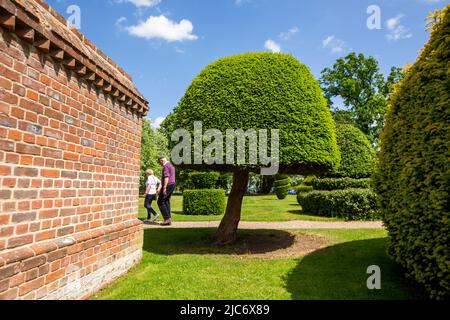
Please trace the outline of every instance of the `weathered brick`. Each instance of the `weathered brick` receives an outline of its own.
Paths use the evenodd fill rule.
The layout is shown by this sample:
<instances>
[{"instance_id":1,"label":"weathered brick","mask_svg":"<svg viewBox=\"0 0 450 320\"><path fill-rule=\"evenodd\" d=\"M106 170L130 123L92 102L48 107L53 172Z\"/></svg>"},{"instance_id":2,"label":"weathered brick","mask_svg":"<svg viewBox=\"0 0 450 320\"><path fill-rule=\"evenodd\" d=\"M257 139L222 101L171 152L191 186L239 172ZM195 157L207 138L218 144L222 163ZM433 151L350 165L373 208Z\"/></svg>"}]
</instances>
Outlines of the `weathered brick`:
<instances>
[{"instance_id":1,"label":"weathered brick","mask_svg":"<svg viewBox=\"0 0 450 320\"><path fill-rule=\"evenodd\" d=\"M17 288L13 288L13 289L8 290L2 293L0 293L0 300L13 300L17 299L18 295L18 291L19 292Z\"/></svg>"},{"instance_id":2,"label":"weathered brick","mask_svg":"<svg viewBox=\"0 0 450 320\"><path fill-rule=\"evenodd\" d=\"M43 277L41 277L36 279L25 283L20 286L19 287L19 296L22 296L28 293L33 290L37 289L41 287L45 284L45 278Z\"/></svg>"},{"instance_id":3,"label":"weathered brick","mask_svg":"<svg viewBox=\"0 0 450 320\"><path fill-rule=\"evenodd\" d=\"M17 153L26 154L36 155L40 155L41 151L41 147L37 146L19 143L17 144L16 145L16 151Z\"/></svg>"},{"instance_id":4,"label":"weathered brick","mask_svg":"<svg viewBox=\"0 0 450 320\"><path fill-rule=\"evenodd\" d=\"M20 263L15 263L2 268L0 268L0 280L2 280L11 277L16 274L20 272Z\"/></svg>"},{"instance_id":5,"label":"weathered brick","mask_svg":"<svg viewBox=\"0 0 450 320\"><path fill-rule=\"evenodd\" d=\"M52 262L56 260L61 259L66 256L67 252L67 249L61 249L52 252L48 254L48 262Z\"/></svg>"},{"instance_id":6,"label":"weathered brick","mask_svg":"<svg viewBox=\"0 0 450 320\"><path fill-rule=\"evenodd\" d=\"M7 243L7 247L10 249L26 245L27 244L29 244L33 242L33 235L29 234L31 235L27 235L11 238L9 239Z\"/></svg>"},{"instance_id":7,"label":"weathered brick","mask_svg":"<svg viewBox=\"0 0 450 320\"><path fill-rule=\"evenodd\" d=\"M11 128L16 128L17 126L17 120L4 115L0 115L0 126Z\"/></svg>"},{"instance_id":8,"label":"weathered brick","mask_svg":"<svg viewBox=\"0 0 450 320\"><path fill-rule=\"evenodd\" d=\"M39 135L42 134L42 126L35 124L22 121L20 121L19 124L19 129L25 131L35 134Z\"/></svg>"},{"instance_id":9,"label":"weathered brick","mask_svg":"<svg viewBox=\"0 0 450 320\"><path fill-rule=\"evenodd\" d=\"M38 175L39 170L34 168L24 167L17 167L19 168L15 168L14 173L15 176L22 176L33 177L37 177Z\"/></svg>"},{"instance_id":10,"label":"weathered brick","mask_svg":"<svg viewBox=\"0 0 450 320\"><path fill-rule=\"evenodd\" d=\"M27 222L35 220L37 215L36 212L27 212L25 213L16 213L12 215L12 222L15 223Z\"/></svg>"}]
</instances>

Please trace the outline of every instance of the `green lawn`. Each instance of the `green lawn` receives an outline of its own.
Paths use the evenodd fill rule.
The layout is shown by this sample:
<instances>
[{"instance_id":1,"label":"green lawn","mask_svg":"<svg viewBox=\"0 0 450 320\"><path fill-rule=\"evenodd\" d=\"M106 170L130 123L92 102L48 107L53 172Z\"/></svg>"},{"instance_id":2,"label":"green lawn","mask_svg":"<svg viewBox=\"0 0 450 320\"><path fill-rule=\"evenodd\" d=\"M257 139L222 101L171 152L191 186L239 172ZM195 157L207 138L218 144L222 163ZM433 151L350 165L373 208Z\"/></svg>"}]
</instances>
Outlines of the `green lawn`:
<instances>
[{"instance_id":1,"label":"green lawn","mask_svg":"<svg viewBox=\"0 0 450 320\"><path fill-rule=\"evenodd\" d=\"M306 230L300 231L325 236L329 246L304 256L266 259L228 252L220 252L208 243L214 229L150 229L145 231L145 242L142 262L127 274L92 298L97 299L146 299L151 300L166 299L170 300L217 299L271 300L288 299L409 299L422 298L421 294L405 282L398 267L386 255L386 231L377 229L345 230ZM369 265L378 265L381 269L381 290L367 290L366 281L369 276L365 271ZM286 231L240 231L240 236L270 233L281 235Z\"/></svg>"},{"instance_id":2,"label":"green lawn","mask_svg":"<svg viewBox=\"0 0 450 320\"><path fill-rule=\"evenodd\" d=\"M296 196L290 195L284 200L278 200L275 195L270 195L266 196L248 196L244 198L241 221L274 221L278 222L283 221L301 220L318 221L337 221L337 218L318 217L301 213L301 208L297 202ZM182 195L174 195L171 201L174 221L220 221L223 216L191 216L182 214ZM147 216L143 198L141 198L139 205L139 218L143 219ZM157 212L160 212L155 201L152 206L153 206Z\"/></svg>"}]
</instances>

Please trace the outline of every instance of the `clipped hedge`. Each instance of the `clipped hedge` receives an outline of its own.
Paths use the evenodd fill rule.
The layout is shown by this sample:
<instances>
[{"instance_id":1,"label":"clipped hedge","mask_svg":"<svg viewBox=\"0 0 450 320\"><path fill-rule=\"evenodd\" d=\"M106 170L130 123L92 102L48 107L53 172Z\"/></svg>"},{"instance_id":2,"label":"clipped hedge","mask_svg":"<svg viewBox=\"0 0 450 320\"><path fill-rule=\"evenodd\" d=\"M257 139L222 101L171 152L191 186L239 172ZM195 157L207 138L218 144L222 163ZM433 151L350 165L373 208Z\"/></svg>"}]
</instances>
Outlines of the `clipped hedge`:
<instances>
[{"instance_id":1,"label":"clipped hedge","mask_svg":"<svg viewBox=\"0 0 450 320\"><path fill-rule=\"evenodd\" d=\"M225 209L226 205L226 198L224 190L215 189L211 190L207 189L200 190L185 190L183 193L183 213L187 215L220 215L224 214Z\"/></svg>"},{"instance_id":2,"label":"clipped hedge","mask_svg":"<svg viewBox=\"0 0 450 320\"><path fill-rule=\"evenodd\" d=\"M347 189L345 190L323 191L314 191L307 193L299 193L297 197L298 202L302 207L304 213L320 216L344 218L346 220L376 220L380 218L377 208L376 197L375 193L367 189Z\"/></svg>"},{"instance_id":3,"label":"clipped hedge","mask_svg":"<svg viewBox=\"0 0 450 320\"><path fill-rule=\"evenodd\" d=\"M363 179L341 178L323 178L321 179L316 179L311 182L311 184L315 190L340 190L353 188L362 189L367 189L371 187L371 179Z\"/></svg>"},{"instance_id":4,"label":"clipped hedge","mask_svg":"<svg viewBox=\"0 0 450 320\"><path fill-rule=\"evenodd\" d=\"M389 254L407 270L408 275L414 279L429 292L431 298L443 300L450 299L450 197L449 193L450 187L450 96L449 85L450 37L450 4L436 16L437 21L432 30L429 42L425 46L416 62L406 73L401 83L395 87L391 98L389 111L386 118L386 125L381 137L381 149L378 166L374 178L374 188L377 193L384 222L388 230L390 239L388 247Z\"/></svg>"},{"instance_id":5,"label":"clipped hedge","mask_svg":"<svg viewBox=\"0 0 450 320\"><path fill-rule=\"evenodd\" d=\"M314 175L309 175L304 179L303 184L307 186L312 186L313 181L314 181L318 178Z\"/></svg>"},{"instance_id":6,"label":"clipped hedge","mask_svg":"<svg viewBox=\"0 0 450 320\"><path fill-rule=\"evenodd\" d=\"M359 179L360 178L366 178L371 176L373 172L375 163L376 155L375 151L366 135L359 129L349 124L337 124L336 128L337 138L337 142L341 155L341 160L340 165L337 170L333 171L328 175L331 177L347 177Z\"/></svg>"},{"instance_id":7,"label":"clipped hedge","mask_svg":"<svg viewBox=\"0 0 450 320\"><path fill-rule=\"evenodd\" d=\"M277 195L278 199L282 200L286 198L291 187L291 181L289 177L285 176L278 176L280 177L276 177L276 179L274 183L275 194Z\"/></svg>"},{"instance_id":8,"label":"clipped hedge","mask_svg":"<svg viewBox=\"0 0 450 320\"><path fill-rule=\"evenodd\" d=\"M215 188L220 176L220 173L216 172L193 172L189 174L189 176L193 189L213 189Z\"/></svg>"},{"instance_id":9,"label":"clipped hedge","mask_svg":"<svg viewBox=\"0 0 450 320\"><path fill-rule=\"evenodd\" d=\"M297 194L302 193L306 193L311 192L315 189L311 186L302 185L300 186L295 187L296 193Z\"/></svg>"}]
</instances>

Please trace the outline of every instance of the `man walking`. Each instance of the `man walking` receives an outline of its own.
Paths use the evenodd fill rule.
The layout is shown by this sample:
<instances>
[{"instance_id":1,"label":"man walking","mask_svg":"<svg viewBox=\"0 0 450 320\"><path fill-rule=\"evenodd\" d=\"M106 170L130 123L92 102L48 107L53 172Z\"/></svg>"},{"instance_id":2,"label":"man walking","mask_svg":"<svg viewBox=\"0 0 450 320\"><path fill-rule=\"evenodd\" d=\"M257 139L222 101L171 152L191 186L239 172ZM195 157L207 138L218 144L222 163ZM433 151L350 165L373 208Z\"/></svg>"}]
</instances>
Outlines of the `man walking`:
<instances>
[{"instance_id":1,"label":"man walking","mask_svg":"<svg viewBox=\"0 0 450 320\"><path fill-rule=\"evenodd\" d=\"M163 168L162 172L161 187L157 203L165 221L161 225L165 226L169 226L172 224L171 215L171 207L170 203L171 197L175 189L175 184L176 180L175 175L176 174L175 167L168 161L166 157L159 157L159 163Z\"/></svg>"}]
</instances>

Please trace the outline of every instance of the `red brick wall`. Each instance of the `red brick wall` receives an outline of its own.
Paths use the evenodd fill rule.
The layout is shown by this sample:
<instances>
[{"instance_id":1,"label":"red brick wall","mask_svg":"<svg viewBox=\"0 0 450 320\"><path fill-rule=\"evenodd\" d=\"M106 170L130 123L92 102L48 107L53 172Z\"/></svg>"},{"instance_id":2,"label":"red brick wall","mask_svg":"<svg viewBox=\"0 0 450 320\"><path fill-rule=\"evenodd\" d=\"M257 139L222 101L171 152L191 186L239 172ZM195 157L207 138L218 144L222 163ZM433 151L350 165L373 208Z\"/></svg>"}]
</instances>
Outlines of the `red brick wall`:
<instances>
[{"instance_id":1,"label":"red brick wall","mask_svg":"<svg viewBox=\"0 0 450 320\"><path fill-rule=\"evenodd\" d=\"M114 267L115 260L124 266L128 255L129 267L139 259L142 240L141 224L137 221L140 157L141 117L127 106L67 69L63 65L21 40L14 34L0 27L0 299L79 298L88 295L111 280L101 268ZM80 289L83 277L97 284L91 288ZM126 271L117 266L110 274L116 276Z\"/></svg>"}]
</instances>

